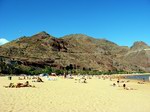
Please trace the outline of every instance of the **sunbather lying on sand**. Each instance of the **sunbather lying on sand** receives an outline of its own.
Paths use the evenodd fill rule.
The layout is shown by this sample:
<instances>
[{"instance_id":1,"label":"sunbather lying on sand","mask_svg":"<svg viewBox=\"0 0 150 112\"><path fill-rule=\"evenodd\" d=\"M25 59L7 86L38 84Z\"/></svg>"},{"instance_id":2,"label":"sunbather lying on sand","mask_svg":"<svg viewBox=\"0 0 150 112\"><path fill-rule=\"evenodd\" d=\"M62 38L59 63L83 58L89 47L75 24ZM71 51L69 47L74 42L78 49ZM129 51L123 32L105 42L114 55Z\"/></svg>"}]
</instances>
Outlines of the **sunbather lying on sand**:
<instances>
[{"instance_id":1,"label":"sunbather lying on sand","mask_svg":"<svg viewBox=\"0 0 150 112\"><path fill-rule=\"evenodd\" d=\"M111 86L115 87L116 85L116 83L113 83Z\"/></svg>"},{"instance_id":2,"label":"sunbather lying on sand","mask_svg":"<svg viewBox=\"0 0 150 112\"><path fill-rule=\"evenodd\" d=\"M79 82L80 84L80 78L75 78L75 83Z\"/></svg>"},{"instance_id":3,"label":"sunbather lying on sand","mask_svg":"<svg viewBox=\"0 0 150 112\"><path fill-rule=\"evenodd\" d=\"M9 86L3 86L6 88L12 88L17 87L13 84L15 83L10 83Z\"/></svg>"},{"instance_id":4,"label":"sunbather lying on sand","mask_svg":"<svg viewBox=\"0 0 150 112\"><path fill-rule=\"evenodd\" d=\"M138 82L138 84L146 84L143 82Z\"/></svg>"},{"instance_id":5,"label":"sunbather lying on sand","mask_svg":"<svg viewBox=\"0 0 150 112\"><path fill-rule=\"evenodd\" d=\"M124 88L127 90L136 90L136 89L128 87Z\"/></svg>"},{"instance_id":6,"label":"sunbather lying on sand","mask_svg":"<svg viewBox=\"0 0 150 112\"><path fill-rule=\"evenodd\" d=\"M38 79L31 82L45 82L39 77L36 78Z\"/></svg>"},{"instance_id":7,"label":"sunbather lying on sand","mask_svg":"<svg viewBox=\"0 0 150 112\"><path fill-rule=\"evenodd\" d=\"M81 78L80 81L82 83L87 83L87 79L85 78Z\"/></svg>"},{"instance_id":8,"label":"sunbather lying on sand","mask_svg":"<svg viewBox=\"0 0 150 112\"><path fill-rule=\"evenodd\" d=\"M75 82L76 84L78 80L79 83L87 83L87 79L84 77L80 78L77 79L76 77Z\"/></svg>"},{"instance_id":9,"label":"sunbather lying on sand","mask_svg":"<svg viewBox=\"0 0 150 112\"><path fill-rule=\"evenodd\" d=\"M3 86L6 88L14 88L27 87L36 87L31 85L30 85L28 81L27 80L24 84L22 83L17 83L15 86L14 83L10 83L9 86Z\"/></svg>"},{"instance_id":10,"label":"sunbather lying on sand","mask_svg":"<svg viewBox=\"0 0 150 112\"><path fill-rule=\"evenodd\" d=\"M82 83L87 83L87 79L85 78Z\"/></svg>"},{"instance_id":11,"label":"sunbather lying on sand","mask_svg":"<svg viewBox=\"0 0 150 112\"><path fill-rule=\"evenodd\" d=\"M126 84L123 84L123 88L126 90L137 90L130 87L126 87Z\"/></svg>"},{"instance_id":12,"label":"sunbather lying on sand","mask_svg":"<svg viewBox=\"0 0 150 112\"><path fill-rule=\"evenodd\" d=\"M39 76L37 79L37 82L44 82Z\"/></svg>"},{"instance_id":13,"label":"sunbather lying on sand","mask_svg":"<svg viewBox=\"0 0 150 112\"><path fill-rule=\"evenodd\" d=\"M25 87L32 87L27 80L24 84L22 83L17 83L16 88Z\"/></svg>"}]
</instances>

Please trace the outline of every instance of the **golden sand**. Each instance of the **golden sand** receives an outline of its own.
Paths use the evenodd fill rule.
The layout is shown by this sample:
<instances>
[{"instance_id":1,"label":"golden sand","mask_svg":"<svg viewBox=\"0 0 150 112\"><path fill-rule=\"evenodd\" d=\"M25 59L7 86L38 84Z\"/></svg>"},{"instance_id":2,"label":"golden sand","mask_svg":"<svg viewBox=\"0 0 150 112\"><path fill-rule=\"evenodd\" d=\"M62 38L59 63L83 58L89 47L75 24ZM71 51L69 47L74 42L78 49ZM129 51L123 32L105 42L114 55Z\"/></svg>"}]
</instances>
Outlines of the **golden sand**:
<instances>
[{"instance_id":1,"label":"golden sand","mask_svg":"<svg viewBox=\"0 0 150 112\"><path fill-rule=\"evenodd\" d=\"M99 79L95 77L86 81L89 83L75 83L75 79L67 79L59 78L58 77L56 81L49 81L43 78L44 82L45 83L32 82L32 80L28 80L29 81L31 85L35 85L37 87L35 88L28 87L20 88L6 88L2 86L7 85L9 85L10 81L15 83L20 82L25 82L26 80L18 80L18 77L13 77L11 81L6 77L0 77L0 112L150 112L150 85L149 83L143 84L137 84L137 82L133 81L128 82L127 85L128 86L133 88L137 90L124 90L123 87L115 87L111 86L112 83L117 81L116 80L112 81L109 81L109 79L103 80L104 79Z\"/></svg>"}]
</instances>

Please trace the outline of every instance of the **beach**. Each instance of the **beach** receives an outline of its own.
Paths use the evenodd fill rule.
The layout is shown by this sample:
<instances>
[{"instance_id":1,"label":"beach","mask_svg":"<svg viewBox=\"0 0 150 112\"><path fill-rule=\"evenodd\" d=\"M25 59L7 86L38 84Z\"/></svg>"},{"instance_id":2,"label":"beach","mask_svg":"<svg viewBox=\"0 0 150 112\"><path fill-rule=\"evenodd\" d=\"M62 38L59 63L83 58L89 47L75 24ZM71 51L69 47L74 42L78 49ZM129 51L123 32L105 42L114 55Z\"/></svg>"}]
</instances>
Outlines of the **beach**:
<instances>
[{"instance_id":1,"label":"beach","mask_svg":"<svg viewBox=\"0 0 150 112\"><path fill-rule=\"evenodd\" d=\"M8 77L0 77L0 112L150 112L150 83L146 82L145 84L139 84L135 81L130 80L130 81L125 84L128 86L134 88L134 90L127 90L123 89L122 84L121 82L120 85L121 87L116 86L112 86L113 83L116 83L117 79L112 79L112 82L108 79L103 80L96 77L92 77L92 79L87 79L87 83L80 83L74 79L65 79L62 77L54 77L58 80L47 80L46 78L42 78L44 82L43 83L33 82L31 81L33 80L28 80L30 84L36 86L34 87L10 88L6 88L3 86L9 85L10 82L16 83L20 82L24 82L27 80L18 80L18 77L14 76L12 80L8 80Z\"/></svg>"}]
</instances>

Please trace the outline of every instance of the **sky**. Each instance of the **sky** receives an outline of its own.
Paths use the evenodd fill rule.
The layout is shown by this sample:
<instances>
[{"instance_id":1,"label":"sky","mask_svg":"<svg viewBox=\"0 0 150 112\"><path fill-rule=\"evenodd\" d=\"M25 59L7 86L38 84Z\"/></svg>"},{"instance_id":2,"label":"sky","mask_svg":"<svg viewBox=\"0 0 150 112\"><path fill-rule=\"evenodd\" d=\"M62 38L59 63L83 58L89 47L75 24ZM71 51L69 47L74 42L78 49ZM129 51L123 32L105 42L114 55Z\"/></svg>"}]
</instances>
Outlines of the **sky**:
<instances>
[{"instance_id":1,"label":"sky","mask_svg":"<svg viewBox=\"0 0 150 112\"><path fill-rule=\"evenodd\" d=\"M84 34L96 38L104 38L122 46L131 46L136 41L143 41L150 45L150 0L0 0L0 40L6 40L11 41L23 36L31 36L39 32L44 31L56 37L61 37L70 34L75 34L79 33Z\"/></svg>"}]
</instances>

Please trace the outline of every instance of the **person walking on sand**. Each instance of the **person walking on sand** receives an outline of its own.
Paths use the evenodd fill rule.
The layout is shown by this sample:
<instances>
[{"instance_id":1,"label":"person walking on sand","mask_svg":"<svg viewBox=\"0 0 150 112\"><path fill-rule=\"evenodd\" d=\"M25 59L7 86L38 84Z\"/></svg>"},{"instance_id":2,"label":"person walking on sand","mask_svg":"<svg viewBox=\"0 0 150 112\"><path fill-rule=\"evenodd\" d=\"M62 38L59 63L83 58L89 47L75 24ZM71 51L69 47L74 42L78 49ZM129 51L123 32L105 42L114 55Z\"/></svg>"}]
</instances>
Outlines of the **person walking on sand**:
<instances>
[{"instance_id":1,"label":"person walking on sand","mask_svg":"<svg viewBox=\"0 0 150 112\"><path fill-rule=\"evenodd\" d=\"M123 84L123 88L126 89L126 84Z\"/></svg>"},{"instance_id":2,"label":"person walking on sand","mask_svg":"<svg viewBox=\"0 0 150 112\"><path fill-rule=\"evenodd\" d=\"M119 82L120 82L118 78L117 82L118 88L120 86Z\"/></svg>"}]
</instances>

